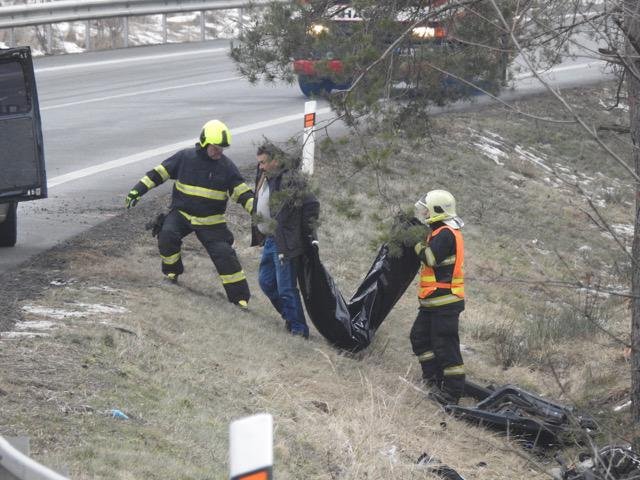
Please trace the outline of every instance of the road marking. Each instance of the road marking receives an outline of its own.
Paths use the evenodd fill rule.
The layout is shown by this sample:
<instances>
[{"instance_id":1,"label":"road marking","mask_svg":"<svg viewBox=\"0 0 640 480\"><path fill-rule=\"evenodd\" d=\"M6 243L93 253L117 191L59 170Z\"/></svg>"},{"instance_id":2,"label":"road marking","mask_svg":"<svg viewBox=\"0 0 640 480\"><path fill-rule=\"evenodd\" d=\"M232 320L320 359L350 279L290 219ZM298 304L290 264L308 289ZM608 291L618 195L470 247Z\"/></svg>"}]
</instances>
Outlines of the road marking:
<instances>
[{"instance_id":1,"label":"road marking","mask_svg":"<svg viewBox=\"0 0 640 480\"><path fill-rule=\"evenodd\" d=\"M168 54L139 56L127 58L74 64L52 67L35 68L35 73L46 73L74 69L81 69L114 65L120 64L155 60L180 57L214 53L228 52L230 49L226 48L216 48L172 53Z\"/></svg>"},{"instance_id":2,"label":"road marking","mask_svg":"<svg viewBox=\"0 0 640 480\"><path fill-rule=\"evenodd\" d=\"M190 139L148 150L93 166L74 171L66 174L51 178L48 182L48 188L52 188L63 184L112 169L121 167L157 156L170 154L180 149L194 145L196 139ZM241 127L231 129L234 136L295 121L303 122L303 112L294 114L251 124ZM318 115L330 113L331 109L328 107L317 111Z\"/></svg>"},{"instance_id":3,"label":"road marking","mask_svg":"<svg viewBox=\"0 0 640 480\"><path fill-rule=\"evenodd\" d=\"M241 76L227 78L207 81L160 88L127 93L108 96L100 97L55 105L40 107L41 111L49 110L91 103L98 102L120 98L132 97L142 95L180 89L207 85L239 80L245 78Z\"/></svg>"}]
</instances>

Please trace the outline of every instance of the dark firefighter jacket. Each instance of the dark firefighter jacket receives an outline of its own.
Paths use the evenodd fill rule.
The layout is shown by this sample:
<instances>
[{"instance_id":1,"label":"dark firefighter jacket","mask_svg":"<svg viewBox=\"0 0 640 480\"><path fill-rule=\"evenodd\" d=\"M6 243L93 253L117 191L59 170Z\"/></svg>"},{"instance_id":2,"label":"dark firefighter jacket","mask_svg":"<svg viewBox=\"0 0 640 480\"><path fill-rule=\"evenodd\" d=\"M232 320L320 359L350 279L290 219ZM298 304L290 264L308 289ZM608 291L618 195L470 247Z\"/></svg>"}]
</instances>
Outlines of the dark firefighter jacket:
<instances>
[{"instance_id":1,"label":"dark firefighter jacket","mask_svg":"<svg viewBox=\"0 0 640 480\"><path fill-rule=\"evenodd\" d=\"M272 218L276 220L277 224L274 236L278 253L282 254L287 258L291 258L301 255L305 249L305 245L316 239L316 228L319 215L319 203L315 196L309 189L304 177L298 171L286 169L270 178L265 177L263 181L267 181L269 185L270 197L269 204ZM251 246L263 245L264 237L257 228L253 218ZM262 172L258 169L256 177L256 187L260 183ZM257 206L257 196L255 200Z\"/></svg>"},{"instance_id":2,"label":"dark firefighter jacket","mask_svg":"<svg viewBox=\"0 0 640 480\"><path fill-rule=\"evenodd\" d=\"M251 214L253 209L253 191L247 186L236 165L224 155L219 159L215 160L208 157L206 150L198 146L179 151L146 174L134 188L142 195L152 188L170 179L176 180L173 187L171 208L176 209L196 228L226 223L224 215L229 197L239 203Z\"/></svg>"}]
</instances>

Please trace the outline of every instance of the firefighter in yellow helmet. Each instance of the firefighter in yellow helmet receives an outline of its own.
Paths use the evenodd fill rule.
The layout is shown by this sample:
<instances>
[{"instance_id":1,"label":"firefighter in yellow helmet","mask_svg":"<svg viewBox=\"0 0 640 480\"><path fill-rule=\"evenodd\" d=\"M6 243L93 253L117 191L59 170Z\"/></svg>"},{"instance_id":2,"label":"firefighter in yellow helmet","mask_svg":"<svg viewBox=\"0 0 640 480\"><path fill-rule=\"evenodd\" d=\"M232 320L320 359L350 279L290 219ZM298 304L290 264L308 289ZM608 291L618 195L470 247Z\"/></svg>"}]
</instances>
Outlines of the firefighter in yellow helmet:
<instances>
[{"instance_id":1,"label":"firefighter in yellow helmet","mask_svg":"<svg viewBox=\"0 0 640 480\"><path fill-rule=\"evenodd\" d=\"M463 223L456 213L456 203L452 194L444 190L432 190L418 200L415 205L416 217L431 227L430 232L424 240L416 244L414 248L422 263L418 293L419 305L419 312L410 333L412 348L421 365L423 378L430 390L430 397L442 404L457 404L464 392L465 372L461 354L458 330L459 316L464 309L464 281L463 277L464 257L464 244L461 230Z\"/></svg>"},{"instance_id":2,"label":"firefighter in yellow helmet","mask_svg":"<svg viewBox=\"0 0 640 480\"><path fill-rule=\"evenodd\" d=\"M179 151L148 172L131 190L125 200L127 208L133 207L146 192L169 179L175 180L173 188L171 206L158 235L162 271L168 280L175 283L184 270L181 254L182 239L193 231L206 249L216 268L229 301L243 308L247 308L250 294L246 278L232 245L234 238L225 221L225 211L229 197L241 205L250 215L253 211L254 192L244 181L235 164L223 152L231 143L231 133L225 124L218 120L212 120L203 125L197 145Z\"/></svg>"}]
</instances>

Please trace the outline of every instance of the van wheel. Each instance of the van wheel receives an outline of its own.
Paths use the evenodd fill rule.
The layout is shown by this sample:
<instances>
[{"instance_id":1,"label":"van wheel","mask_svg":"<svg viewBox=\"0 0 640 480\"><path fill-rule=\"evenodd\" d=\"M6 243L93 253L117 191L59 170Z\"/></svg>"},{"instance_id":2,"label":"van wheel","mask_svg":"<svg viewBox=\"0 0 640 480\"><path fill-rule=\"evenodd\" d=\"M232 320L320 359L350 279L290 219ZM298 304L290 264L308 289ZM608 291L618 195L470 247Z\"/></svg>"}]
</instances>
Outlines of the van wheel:
<instances>
[{"instance_id":1,"label":"van wheel","mask_svg":"<svg viewBox=\"0 0 640 480\"><path fill-rule=\"evenodd\" d=\"M0 223L0 247L11 247L15 246L17 239L17 203L10 203L6 218L3 223Z\"/></svg>"}]
</instances>

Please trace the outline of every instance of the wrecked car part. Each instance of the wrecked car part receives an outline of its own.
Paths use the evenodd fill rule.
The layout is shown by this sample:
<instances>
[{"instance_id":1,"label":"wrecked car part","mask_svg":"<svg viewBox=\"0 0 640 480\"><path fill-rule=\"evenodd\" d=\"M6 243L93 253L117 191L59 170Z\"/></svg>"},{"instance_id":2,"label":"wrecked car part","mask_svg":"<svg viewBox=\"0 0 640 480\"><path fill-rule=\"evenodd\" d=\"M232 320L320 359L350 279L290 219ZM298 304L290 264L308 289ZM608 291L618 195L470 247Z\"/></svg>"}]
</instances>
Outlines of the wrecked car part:
<instances>
[{"instance_id":1,"label":"wrecked car part","mask_svg":"<svg viewBox=\"0 0 640 480\"><path fill-rule=\"evenodd\" d=\"M443 464L440 460L425 452L420 455L417 461L417 464L425 467L427 471L436 475L446 480L464 480L464 478L453 469L447 465Z\"/></svg>"},{"instance_id":2,"label":"wrecked car part","mask_svg":"<svg viewBox=\"0 0 640 480\"><path fill-rule=\"evenodd\" d=\"M550 401L512 385L506 385L492 390L478 386L472 382L465 382L465 392L476 397L480 402L474 407L467 407L456 405L448 405L444 407L445 411L461 418L492 428L505 431L510 435L520 436L532 442L533 446L548 446L566 443L575 443L577 437L596 430L597 426L591 417L576 414L572 408Z\"/></svg>"},{"instance_id":3,"label":"wrecked car part","mask_svg":"<svg viewBox=\"0 0 640 480\"><path fill-rule=\"evenodd\" d=\"M580 462L569 467L559 460L561 466L560 471L556 477L561 480L623 480L640 479L640 455L633 451L627 446L606 446L595 452L585 452L580 455Z\"/></svg>"}]
</instances>

